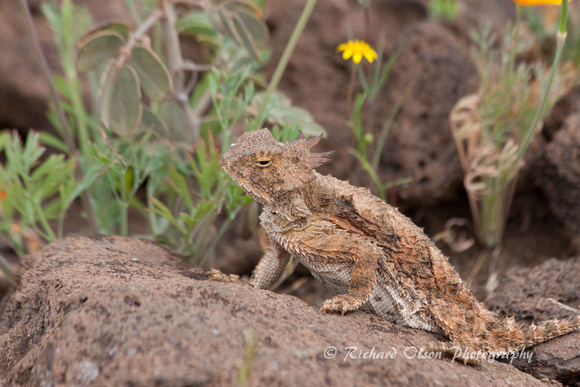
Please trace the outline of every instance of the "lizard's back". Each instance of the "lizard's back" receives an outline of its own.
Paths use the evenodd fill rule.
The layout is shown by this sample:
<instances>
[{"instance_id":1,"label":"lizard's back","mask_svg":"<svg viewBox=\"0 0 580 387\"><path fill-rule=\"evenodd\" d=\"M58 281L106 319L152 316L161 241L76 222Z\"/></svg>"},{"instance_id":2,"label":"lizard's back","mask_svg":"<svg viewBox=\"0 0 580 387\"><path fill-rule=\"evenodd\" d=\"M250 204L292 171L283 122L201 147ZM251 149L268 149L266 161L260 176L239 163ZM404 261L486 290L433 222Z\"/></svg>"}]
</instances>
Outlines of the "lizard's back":
<instances>
[{"instance_id":1,"label":"lizard's back","mask_svg":"<svg viewBox=\"0 0 580 387\"><path fill-rule=\"evenodd\" d=\"M391 321L416 328L443 333L436 320L431 314L429 307L433 300L467 303L478 312L487 313L494 321L496 316L481 306L464 285L458 274L445 257L419 227L395 208L373 195L368 189L356 187L330 176L318 175L305 194L305 201L315 217L324 218L335 224L337 228L369 238L381 248L383 253L377 265L377 280L371 297L363 308ZM349 283L344 283L341 289L331 285L338 292L347 292ZM323 282L330 282L322 278L318 278Z\"/></svg>"}]
</instances>

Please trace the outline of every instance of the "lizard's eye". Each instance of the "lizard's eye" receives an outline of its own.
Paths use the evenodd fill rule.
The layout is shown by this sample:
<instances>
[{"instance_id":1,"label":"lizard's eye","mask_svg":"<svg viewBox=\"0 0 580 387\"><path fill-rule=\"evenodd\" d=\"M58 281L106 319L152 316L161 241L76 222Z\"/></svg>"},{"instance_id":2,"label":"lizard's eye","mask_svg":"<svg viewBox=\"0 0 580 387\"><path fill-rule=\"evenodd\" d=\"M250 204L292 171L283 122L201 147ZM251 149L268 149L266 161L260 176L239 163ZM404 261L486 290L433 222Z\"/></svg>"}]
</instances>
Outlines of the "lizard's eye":
<instances>
[{"instance_id":1,"label":"lizard's eye","mask_svg":"<svg viewBox=\"0 0 580 387\"><path fill-rule=\"evenodd\" d=\"M261 168L269 167L271 164L271 158L267 157L259 157L257 161L257 166Z\"/></svg>"}]
</instances>

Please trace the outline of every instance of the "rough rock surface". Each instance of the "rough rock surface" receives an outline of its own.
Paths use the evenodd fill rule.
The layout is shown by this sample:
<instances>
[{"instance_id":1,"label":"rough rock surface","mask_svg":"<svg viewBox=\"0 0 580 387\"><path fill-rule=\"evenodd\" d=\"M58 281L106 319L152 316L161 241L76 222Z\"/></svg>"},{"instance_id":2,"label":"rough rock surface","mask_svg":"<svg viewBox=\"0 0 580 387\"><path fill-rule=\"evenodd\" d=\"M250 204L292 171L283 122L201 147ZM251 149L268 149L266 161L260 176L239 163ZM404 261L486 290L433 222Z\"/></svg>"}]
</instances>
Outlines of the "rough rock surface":
<instances>
[{"instance_id":1,"label":"rough rock surface","mask_svg":"<svg viewBox=\"0 0 580 387\"><path fill-rule=\"evenodd\" d=\"M449 199L461 184L461 169L449 128L448 115L453 105L462 97L474 91L477 86L477 74L469 52L470 42L447 25L427 21L427 12L422 1L371 2L369 15L370 44L377 48L381 35L385 37L385 54L387 58L400 46L401 52L383 91L376 100L372 111L365 111L365 129L376 136L381 130L394 105L400 101L409 84L416 81L415 86L393 124L385 145L379 170L383 181L412 177L413 182L397 188L397 193L408 202L426 204L442 199ZM279 88L289 95L295 104L309 110L328 131L328 138L323 149L338 149L335 161L326 168L332 175L342 179L351 179L357 185L372 185L364 172L358 170L358 163L348 157L349 146L355 146L348 123L351 109L347 104L347 90L350 77L350 64L335 53L337 45L347 40L347 30L327 29L328 24L352 27L353 36L367 40L364 8L354 2L326 1L317 5L284 75ZM275 27L272 32L273 55L269 69L274 67L285 45L293 26L292 20L297 19L304 3L294 1L276 2L276 6L269 7L268 24ZM461 20L472 19L472 13L467 11Z\"/></svg>"},{"instance_id":2,"label":"rough rock surface","mask_svg":"<svg viewBox=\"0 0 580 387\"><path fill-rule=\"evenodd\" d=\"M20 5L18 1L0 1L0 49L2 53L0 61L0 129L7 128L46 130L53 130L47 118L49 92L34 54L33 48ZM30 0L29 3L39 42L46 56L50 68L57 74L61 74L57 49L54 43L50 26L40 9L41 0ZM95 21L114 20L120 20L127 21L128 10L123 2L117 2L108 0L96 2L88 0L81 0L74 3L86 5Z\"/></svg>"},{"instance_id":3,"label":"rough rock surface","mask_svg":"<svg viewBox=\"0 0 580 387\"><path fill-rule=\"evenodd\" d=\"M576 113L568 117L561 129L555 133L553 139L546 147L540 166L542 173L537 173L537 180L544 193L548 197L550 208L563 222L577 250L580 251L580 114ZM580 107L580 94L578 93L576 108Z\"/></svg>"},{"instance_id":4,"label":"rough rock surface","mask_svg":"<svg viewBox=\"0 0 580 387\"><path fill-rule=\"evenodd\" d=\"M404 354L413 355L413 346L420 347L443 338L426 332L401 327L364 312L358 312L345 316L320 314L297 298L254 289L238 284L226 284L207 281L201 268L191 266L152 242L118 237L77 237L61 240L26 258L16 288L0 303L0 385L235 385L243 364L252 370L250 382L255 385L366 385L371 384L456 385L468 383L472 386L503 385L543 385L540 381L506 364L495 362L478 368L440 359L407 359ZM338 348L336 358L325 359L325 350L331 346ZM398 351L394 358L382 359L376 357L394 348ZM358 347L346 361L344 347ZM246 357L254 343L256 348L254 358ZM366 352L359 351L374 351L374 358L364 358Z\"/></svg>"},{"instance_id":5,"label":"rough rock surface","mask_svg":"<svg viewBox=\"0 0 580 387\"><path fill-rule=\"evenodd\" d=\"M500 280L494 296L485 303L491 308L506 316L515 315L517 320L538 321L555 318L562 319L573 318L580 310L580 256L566 261L552 259L533 268L510 269ZM536 351L530 363L518 359L513 362L518 368L539 378L545 377L555 379L568 385L580 385L580 332L575 332L568 335L547 342L542 345L542 351ZM562 303L566 306L555 303L549 299Z\"/></svg>"},{"instance_id":6,"label":"rough rock surface","mask_svg":"<svg viewBox=\"0 0 580 387\"><path fill-rule=\"evenodd\" d=\"M396 105L403 98L405 89L415 83L389 133L389 141L383 150L381 167L384 182L411 176L414 182L398 187L397 191L402 198L410 202L428 205L443 199L448 199L454 196L462 182L463 174L449 126L449 113L457 101L477 89L478 76L469 49L469 44L443 25L435 22L425 22L416 24L406 30L399 42L401 51L386 88L388 96L377 110L381 114L377 121L382 124L387 118L392 106Z\"/></svg>"}]
</instances>

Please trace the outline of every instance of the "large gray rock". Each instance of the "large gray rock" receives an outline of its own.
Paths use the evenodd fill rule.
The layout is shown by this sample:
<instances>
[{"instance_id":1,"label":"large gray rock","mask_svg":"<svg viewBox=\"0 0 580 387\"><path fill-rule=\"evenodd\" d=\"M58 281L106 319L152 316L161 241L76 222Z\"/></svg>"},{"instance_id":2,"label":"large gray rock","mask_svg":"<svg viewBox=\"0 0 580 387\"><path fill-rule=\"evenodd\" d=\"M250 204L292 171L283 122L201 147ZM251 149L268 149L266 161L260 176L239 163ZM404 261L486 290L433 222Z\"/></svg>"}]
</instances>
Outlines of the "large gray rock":
<instances>
[{"instance_id":1,"label":"large gray rock","mask_svg":"<svg viewBox=\"0 0 580 387\"><path fill-rule=\"evenodd\" d=\"M472 386L505 385L543 385L540 381L506 364L496 362L478 367L467 366L447 359L408 359L404 354L413 355L414 349L443 338L427 332L401 327L369 314L358 312L345 316L321 314L295 297L255 289L239 284L226 284L207 281L203 269L192 266L152 242L118 237L87 238L79 237L61 240L26 258L16 288L0 303L0 385L234 385L239 382L240 368L251 369L250 382L254 385L366 385L373 383L407 385L459 385L468 382ZM356 358L345 358L345 347L357 347ZM337 355L330 360L324 356L330 346L337 348ZM379 359L381 352L392 352L393 348L398 352L393 358ZM375 358L363 358L373 350Z\"/></svg>"}]
</instances>

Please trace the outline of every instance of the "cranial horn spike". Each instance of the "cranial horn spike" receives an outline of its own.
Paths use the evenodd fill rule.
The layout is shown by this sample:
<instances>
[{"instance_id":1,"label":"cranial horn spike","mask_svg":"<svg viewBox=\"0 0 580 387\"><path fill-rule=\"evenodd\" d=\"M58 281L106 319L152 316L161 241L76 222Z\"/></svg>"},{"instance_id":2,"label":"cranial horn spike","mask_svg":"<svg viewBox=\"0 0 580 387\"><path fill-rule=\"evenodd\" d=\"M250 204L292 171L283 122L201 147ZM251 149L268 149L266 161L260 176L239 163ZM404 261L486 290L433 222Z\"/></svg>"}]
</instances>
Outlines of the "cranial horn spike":
<instances>
[{"instance_id":1,"label":"cranial horn spike","mask_svg":"<svg viewBox=\"0 0 580 387\"><path fill-rule=\"evenodd\" d=\"M310 138L304 142L307 149L309 149L311 148L319 142L322 138L322 134L319 136Z\"/></svg>"},{"instance_id":2,"label":"cranial horn spike","mask_svg":"<svg viewBox=\"0 0 580 387\"><path fill-rule=\"evenodd\" d=\"M299 130L299 134L297 140L301 140L306 138L305 137L301 130Z\"/></svg>"},{"instance_id":3,"label":"cranial horn spike","mask_svg":"<svg viewBox=\"0 0 580 387\"><path fill-rule=\"evenodd\" d=\"M308 156L308 166L310 169L314 169L329 162L330 161L330 157L336 152L334 151L328 151L330 152L318 153L313 153ZM315 138L319 139L319 136Z\"/></svg>"}]
</instances>

